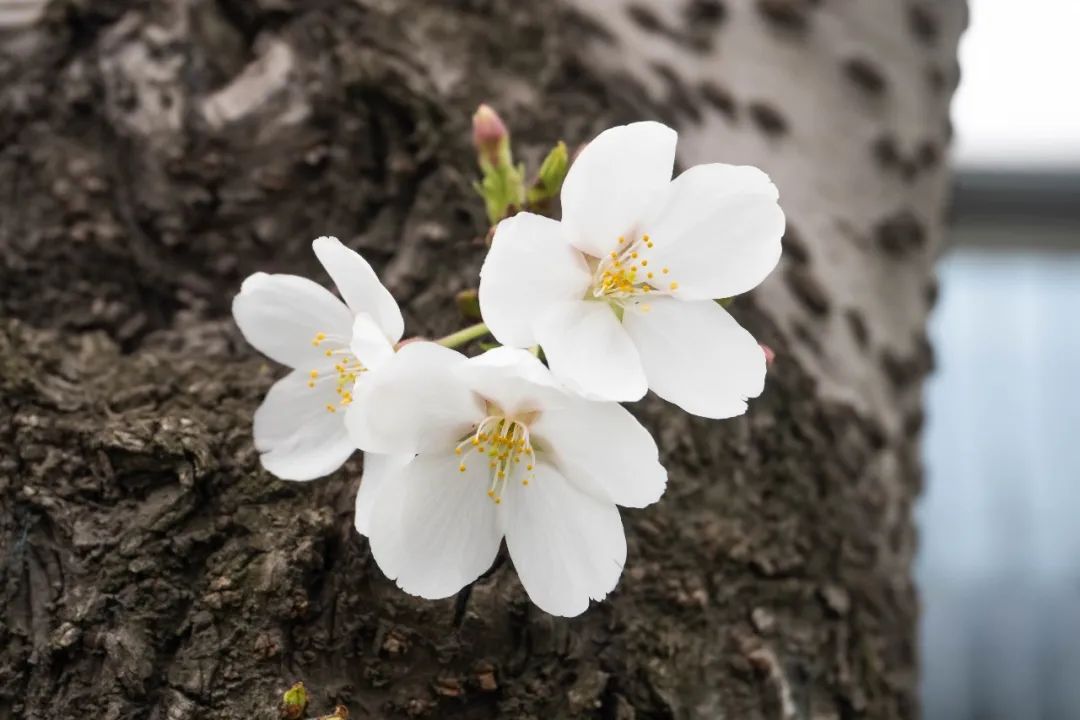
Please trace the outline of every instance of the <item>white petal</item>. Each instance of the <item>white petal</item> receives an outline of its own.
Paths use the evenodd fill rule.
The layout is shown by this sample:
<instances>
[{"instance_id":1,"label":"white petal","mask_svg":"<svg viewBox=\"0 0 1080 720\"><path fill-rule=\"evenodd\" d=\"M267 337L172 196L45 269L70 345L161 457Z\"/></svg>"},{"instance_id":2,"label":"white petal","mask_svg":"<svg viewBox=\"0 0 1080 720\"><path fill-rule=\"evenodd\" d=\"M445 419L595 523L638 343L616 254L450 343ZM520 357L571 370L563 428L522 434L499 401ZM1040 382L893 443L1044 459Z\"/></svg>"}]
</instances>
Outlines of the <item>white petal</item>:
<instances>
[{"instance_id":1,"label":"white petal","mask_svg":"<svg viewBox=\"0 0 1080 720\"><path fill-rule=\"evenodd\" d=\"M651 299L649 312L643 312L641 307L628 307L624 315L624 326L636 345L647 375L649 386L656 394L695 415L716 419L732 417L746 412L748 398L759 396L763 389L766 369L764 352L751 334L744 329L718 304L710 300L685 302L670 298Z\"/></svg>"},{"instance_id":2,"label":"white petal","mask_svg":"<svg viewBox=\"0 0 1080 720\"><path fill-rule=\"evenodd\" d=\"M658 448L651 434L629 411L617 404L576 399L562 407L544 410L532 425L533 442L550 451L554 457L554 461L573 484L602 500L627 507L644 507L658 500L663 493L667 482L667 472L658 460Z\"/></svg>"},{"instance_id":3,"label":"white petal","mask_svg":"<svg viewBox=\"0 0 1080 720\"><path fill-rule=\"evenodd\" d=\"M331 381L317 383L315 388L308 387L308 371L295 370L273 385L254 415L254 443L264 467L279 478L290 480L309 480L329 474L341 466L356 449L346 431L343 420L344 408L337 405L339 399L334 391L336 385ZM335 406L335 412L327 411L327 403ZM333 369L328 369L325 375L334 375Z\"/></svg>"},{"instance_id":4,"label":"white petal","mask_svg":"<svg viewBox=\"0 0 1080 720\"><path fill-rule=\"evenodd\" d=\"M601 301L576 301L560 303L551 307L537 323L536 335L552 371L559 379L576 392L587 398L618 401L632 401L640 399L647 390L645 375L633 344L609 305Z\"/></svg>"},{"instance_id":5,"label":"white petal","mask_svg":"<svg viewBox=\"0 0 1080 720\"><path fill-rule=\"evenodd\" d=\"M344 246L337 238L324 236L313 241L313 249L320 262L333 280L342 297L353 313L367 313L371 315L391 342L396 344L403 335L404 323L400 309L390 292L384 287L367 261L356 252Z\"/></svg>"},{"instance_id":6,"label":"white petal","mask_svg":"<svg viewBox=\"0 0 1080 720\"><path fill-rule=\"evenodd\" d=\"M472 390L486 400L494 403L508 413L519 413L540 410L546 407L564 404L572 400L549 370L531 352L516 348L498 347L468 360L460 369L459 374Z\"/></svg>"},{"instance_id":7,"label":"white petal","mask_svg":"<svg viewBox=\"0 0 1080 720\"><path fill-rule=\"evenodd\" d=\"M444 598L452 595L477 578L493 564L502 536L496 518L496 506L487 496L487 464L475 463L464 473L459 472L457 458L449 447L445 453L418 456L399 471L386 478L374 504L369 534L372 553L379 567L406 592L430 599Z\"/></svg>"},{"instance_id":8,"label":"white petal","mask_svg":"<svg viewBox=\"0 0 1080 720\"><path fill-rule=\"evenodd\" d=\"M393 355L394 351L392 343L388 340L380 326L367 313L361 313L356 315L353 325L350 347L353 354L367 370L373 370L387 362Z\"/></svg>"},{"instance_id":9,"label":"white petal","mask_svg":"<svg viewBox=\"0 0 1080 720\"><path fill-rule=\"evenodd\" d=\"M546 307L554 302L582 298L589 284L591 275L582 254L564 240L558 222L541 216L523 212L500 222L482 268L479 289L479 301L482 315L493 335L501 344L524 348L536 344L533 326Z\"/></svg>"},{"instance_id":10,"label":"white petal","mask_svg":"<svg viewBox=\"0 0 1080 720\"><path fill-rule=\"evenodd\" d=\"M687 299L707 299L728 297L742 293L758 285L775 268L780 256L785 217L777 202L778 191L766 174L755 167L708 164L692 167L674 180L644 227L655 246L647 256L653 267L669 267L671 272L663 278L665 283L678 282L678 290L674 295Z\"/></svg>"},{"instance_id":11,"label":"white petal","mask_svg":"<svg viewBox=\"0 0 1080 720\"><path fill-rule=\"evenodd\" d=\"M597 499L575 488L550 465L540 463L533 481L526 487L510 482L499 506L509 552L520 579L532 602L549 614L560 616L577 616L587 609L590 599L601 600L616 586L626 559L626 542L619 512L615 505Z\"/></svg>"},{"instance_id":12,"label":"white petal","mask_svg":"<svg viewBox=\"0 0 1080 720\"><path fill-rule=\"evenodd\" d=\"M320 331L346 344L351 333L352 316L346 306L329 291L311 280L291 275L255 273L245 280L238 295L234 298L232 309L235 320L246 340L259 351L276 361L294 368L309 369L325 366L324 350L311 344L316 334Z\"/></svg>"},{"instance_id":13,"label":"white petal","mask_svg":"<svg viewBox=\"0 0 1080 720\"><path fill-rule=\"evenodd\" d=\"M579 249L595 257L602 257L616 247L620 236L635 236L645 211L670 182L674 165L677 132L657 122L639 122L609 129L600 134L585 147L570 167L561 192L564 230L569 241Z\"/></svg>"},{"instance_id":14,"label":"white petal","mask_svg":"<svg viewBox=\"0 0 1080 720\"><path fill-rule=\"evenodd\" d=\"M364 458L363 472L355 503L355 512L354 523L357 530L361 535L369 535L375 500L386 479L398 473L412 460L413 456L408 454L397 454L391 455L385 454L365 453Z\"/></svg>"},{"instance_id":15,"label":"white petal","mask_svg":"<svg viewBox=\"0 0 1080 720\"><path fill-rule=\"evenodd\" d=\"M451 447L469 431L483 416L483 407L476 396L456 373L456 369L467 360L461 353L429 342L414 342L404 346L377 371L364 375L354 388L353 401L346 419L346 424L356 445L367 452L386 453L414 453L437 447Z\"/></svg>"}]
</instances>

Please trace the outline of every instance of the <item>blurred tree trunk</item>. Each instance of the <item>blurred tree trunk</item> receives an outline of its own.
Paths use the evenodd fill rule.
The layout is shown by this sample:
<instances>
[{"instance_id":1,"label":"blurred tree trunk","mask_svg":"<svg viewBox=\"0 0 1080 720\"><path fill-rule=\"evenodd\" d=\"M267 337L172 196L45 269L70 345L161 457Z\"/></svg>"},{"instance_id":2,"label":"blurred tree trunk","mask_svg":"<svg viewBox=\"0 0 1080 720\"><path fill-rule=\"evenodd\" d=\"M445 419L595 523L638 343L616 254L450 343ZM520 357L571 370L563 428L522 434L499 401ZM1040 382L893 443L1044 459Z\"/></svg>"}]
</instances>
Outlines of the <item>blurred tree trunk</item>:
<instances>
[{"instance_id":1,"label":"blurred tree trunk","mask_svg":"<svg viewBox=\"0 0 1080 720\"><path fill-rule=\"evenodd\" d=\"M920 382L931 362L923 322L935 291L930 266L942 229L947 187L948 101L957 78L954 47L966 17L963 1L853 2L826 0L564 0L560 3L241 0L56 0L35 23L29 0L0 0L0 178L0 718L273 718L283 690L302 679L312 694L312 716L344 703L355 717L564 718L909 718L917 716L912 503L919 489ZM728 422L699 421L651 399L634 409L657 434L673 477L659 506L625 513L630 549L624 577L611 599L572 621L550 618L529 605L508 562L477 583L466 603L417 601L383 578L350 522L361 462L321 481L288 485L261 472L251 441L251 412L279 372L241 342L228 310L242 277L258 269L320 276L308 241L333 233L370 257L406 308L410 332L431 336L455 329L453 294L476 283L486 226L471 188L470 112L483 100L507 117L521 152L532 159L560 137L574 145L617 122L654 116L680 129L680 164L714 161L758 164L776 179L790 222L784 261L763 287L734 303L734 314L778 353L765 392L744 418Z\"/></svg>"}]
</instances>

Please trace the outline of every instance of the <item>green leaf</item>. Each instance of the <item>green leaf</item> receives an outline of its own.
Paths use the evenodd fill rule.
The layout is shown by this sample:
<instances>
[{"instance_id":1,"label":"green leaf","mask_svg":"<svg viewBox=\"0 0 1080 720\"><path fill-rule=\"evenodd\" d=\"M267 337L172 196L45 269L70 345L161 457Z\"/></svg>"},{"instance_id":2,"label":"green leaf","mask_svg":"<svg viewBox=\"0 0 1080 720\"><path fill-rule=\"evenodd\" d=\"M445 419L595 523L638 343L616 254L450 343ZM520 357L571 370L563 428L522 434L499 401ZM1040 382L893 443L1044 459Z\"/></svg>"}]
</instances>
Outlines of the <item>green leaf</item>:
<instances>
[{"instance_id":1,"label":"green leaf","mask_svg":"<svg viewBox=\"0 0 1080 720\"><path fill-rule=\"evenodd\" d=\"M543 161L540 168L535 182L528 192L528 202L533 205L543 203L558 195L569 168L569 156L567 146L561 140L548 154Z\"/></svg>"},{"instance_id":2,"label":"green leaf","mask_svg":"<svg viewBox=\"0 0 1080 720\"><path fill-rule=\"evenodd\" d=\"M282 701L281 713L282 717L288 720L295 720L301 718L305 712L308 704L308 698L306 690L302 682L296 682L289 690L284 693Z\"/></svg>"}]
</instances>

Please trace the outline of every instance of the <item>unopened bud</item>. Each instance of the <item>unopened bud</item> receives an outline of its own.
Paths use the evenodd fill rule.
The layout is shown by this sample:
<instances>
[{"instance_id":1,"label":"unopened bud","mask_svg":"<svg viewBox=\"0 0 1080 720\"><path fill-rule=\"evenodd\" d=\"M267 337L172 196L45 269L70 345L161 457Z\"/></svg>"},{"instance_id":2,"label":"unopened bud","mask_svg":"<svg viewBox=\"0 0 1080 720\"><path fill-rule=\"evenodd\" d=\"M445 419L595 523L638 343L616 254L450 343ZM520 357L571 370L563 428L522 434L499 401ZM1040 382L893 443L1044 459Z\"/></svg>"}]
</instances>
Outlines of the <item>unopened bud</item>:
<instances>
[{"instance_id":1,"label":"unopened bud","mask_svg":"<svg viewBox=\"0 0 1080 720\"><path fill-rule=\"evenodd\" d=\"M558 196L569 167L569 152L564 142L560 141L547 155L540 166L536 179L528 194L528 200L531 205L542 206L548 201Z\"/></svg>"},{"instance_id":2,"label":"unopened bud","mask_svg":"<svg viewBox=\"0 0 1080 720\"><path fill-rule=\"evenodd\" d=\"M510 164L509 143L509 133L505 124L496 112L489 105L481 104L473 116L473 142L482 164L485 162L495 167Z\"/></svg>"},{"instance_id":3,"label":"unopened bud","mask_svg":"<svg viewBox=\"0 0 1080 720\"><path fill-rule=\"evenodd\" d=\"M772 348L767 345L763 344L759 344L765 356L766 364L767 367L771 367L775 361L776 355Z\"/></svg>"},{"instance_id":4,"label":"unopened bud","mask_svg":"<svg viewBox=\"0 0 1080 720\"><path fill-rule=\"evenodd\" d=\"M455 301L459 312L463 318L471 320L480 320L482 317L478 300L478 291L475 289L466 289L456 294Z\"/></svg>"},{"instance_id":5,"label":"unopened bud","mask_svg":"<svg viewBox=\"0 0 1080 720\"><path fill-rule=\"evenodd\" d=\"M302 682L296 682L289 690L284 693L281 708L281 717L287 720L297 720L303 716L306 710L308 703L308 698L306 690Z\"/></svg>"},{"instance_id":6,"label":"unopened bud","mask_svg":"<svg viewBox=\"0 0 1080 720\"><path fill-rule=\"evenodd\" d=\"M569 154L566 144L561 141L548 153L541 166L539 172L539 179L552 195L558 192L567 173L569 165Z\"/></svg>"}]
</instances>

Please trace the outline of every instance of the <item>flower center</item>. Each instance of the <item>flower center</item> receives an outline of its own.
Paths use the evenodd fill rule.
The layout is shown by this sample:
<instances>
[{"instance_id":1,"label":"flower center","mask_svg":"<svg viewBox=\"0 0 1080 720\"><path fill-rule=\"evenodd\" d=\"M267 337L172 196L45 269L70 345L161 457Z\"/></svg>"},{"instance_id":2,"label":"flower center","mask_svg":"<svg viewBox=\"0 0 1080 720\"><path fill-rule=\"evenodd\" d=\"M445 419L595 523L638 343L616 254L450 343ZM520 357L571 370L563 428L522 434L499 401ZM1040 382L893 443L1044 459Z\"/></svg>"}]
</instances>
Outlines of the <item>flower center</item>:
<instances>
[{"instance_id":1,"label":"flower center","mask_svg":"<svg viewBox=\"0 0 1080 720\"><path fill-rule=\"evenodd\" d=\"M469 462L486 462L492 479L486 495L499 505L507 483L519 478L522 486L527 486L535 476L536 455L530 440L530 436L526 421L522 419L511 418L501 414L490 414L481 421L474 432L455 447L454 453L460 457L459 471L465 474Z\"/></svg>"},{"instance_id":2,"label":"flower center","mask_svg":"<svg viewBox=\"0 0 1080 720\"><path fill-rule=\"evenodd\" d=\"M339 398L338 404L326 403L326 410L331 413L336 412L338 406L348 406L352 401L352 388L359 374L368 370L352 352L349 345L350 339L328 334L319 331L312 340L312 345L323 349L324 355L334 361L333 372L324 372L313 368L309 373L308 387L313 389L328 380L334 380L336 384L335 392Z\"/></svg>"},{"instance_id":3,"label":"flower center","mask_svg":"<svg viewBox=\"0 0 1080 720\"><path fill-rule=\"evenodd\" d=\"M647 233L637 238L618 237L618 248L600 260L594 271L591 293L594 298L606 300L620 304L624 301L655 292L672 291L678 289L678 283L670 280L670 269L666 267L658 268L650 264L648 253L654 246L654 242Z\"/></svg>"}]
</instances>

